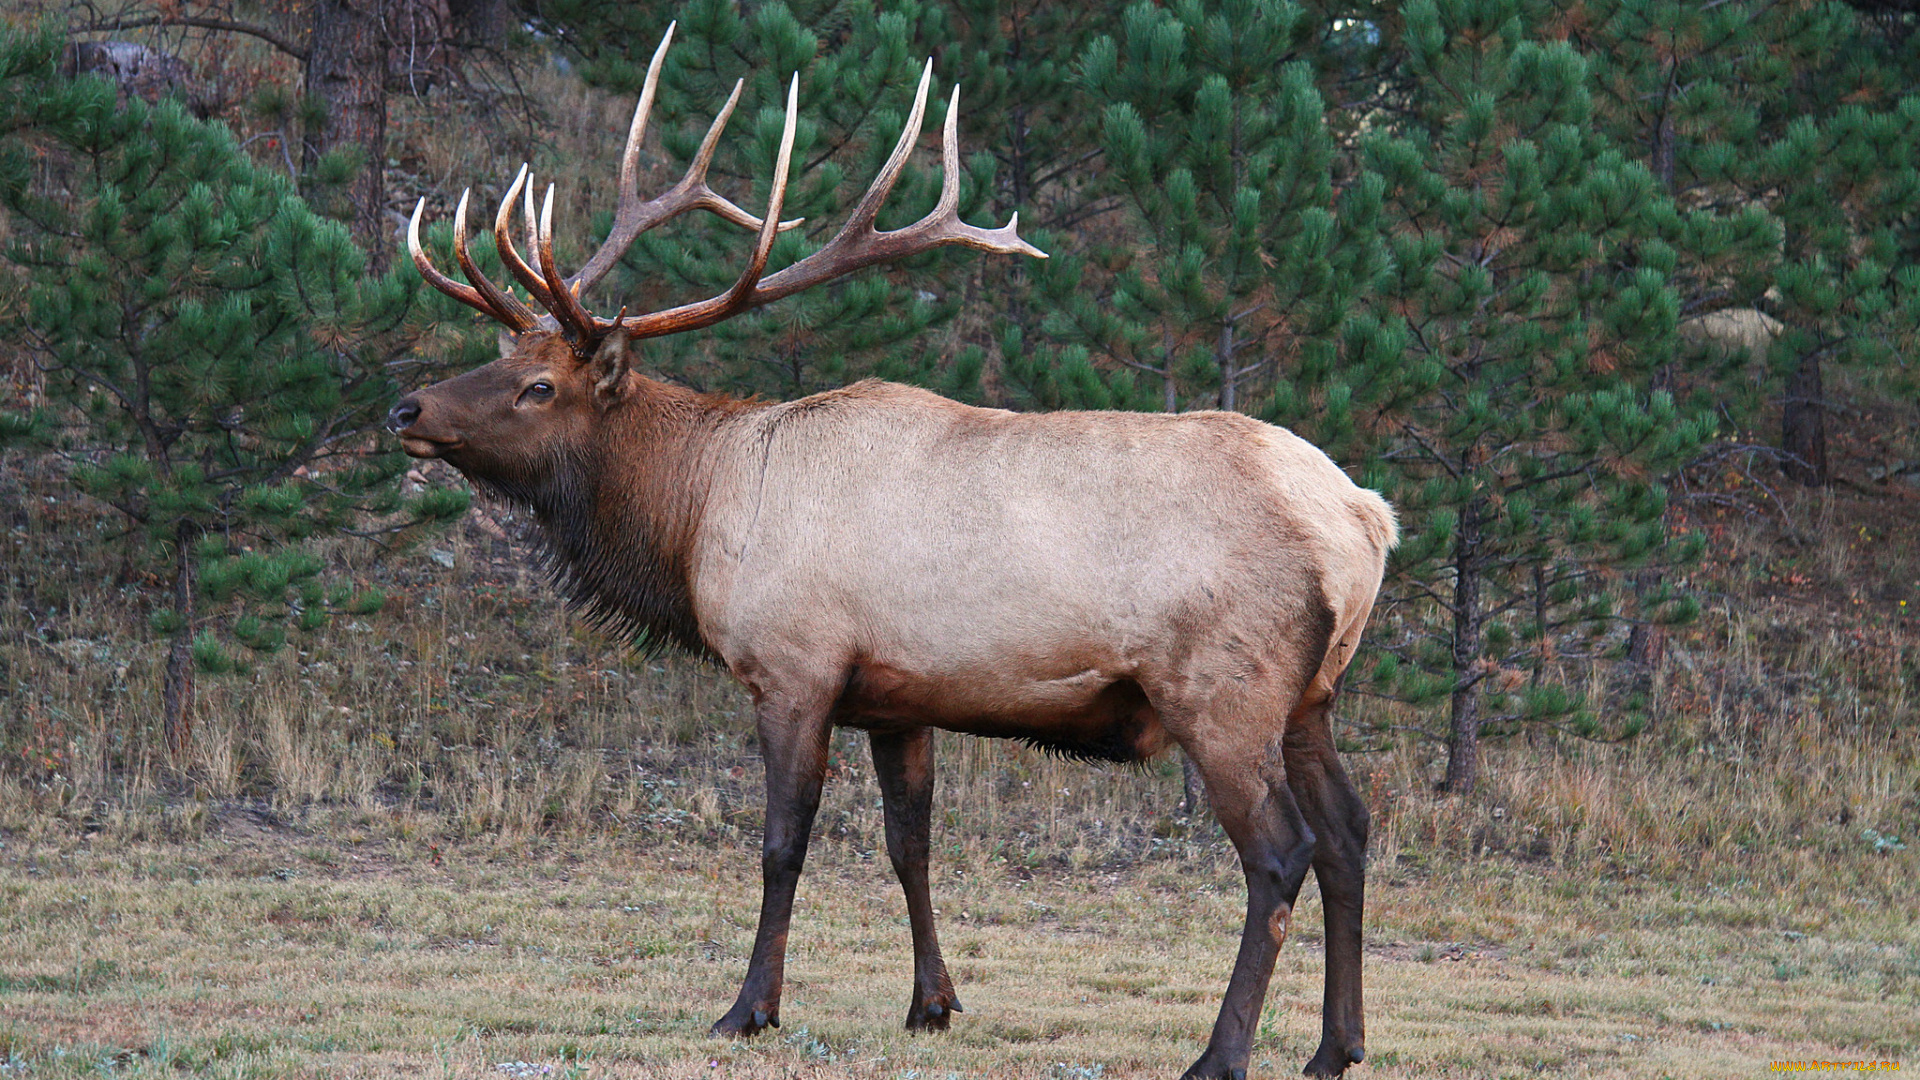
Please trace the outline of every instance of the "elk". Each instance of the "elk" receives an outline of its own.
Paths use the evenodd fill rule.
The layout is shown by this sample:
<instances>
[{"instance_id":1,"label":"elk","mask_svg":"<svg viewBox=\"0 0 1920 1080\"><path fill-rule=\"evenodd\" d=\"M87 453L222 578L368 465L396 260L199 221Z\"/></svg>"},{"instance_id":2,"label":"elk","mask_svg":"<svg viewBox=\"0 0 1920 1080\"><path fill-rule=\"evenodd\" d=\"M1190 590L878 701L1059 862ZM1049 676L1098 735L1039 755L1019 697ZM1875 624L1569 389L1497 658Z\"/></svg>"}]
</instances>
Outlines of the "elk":
<instances>
[{"instance_id":1,"label":"elk","mask_svg":"<svg viewBox=\"0 0 1920 1080\"><path fill-rule=\"evenodd\" d=\"M1239 414L1022 413L970 407L915 388L871 380L784 404L699 393L647 377L635 366L640 341L699 328L884 260L946 244L1044 258L1008 225L984 230L958 220L957 89L944 123L942 196L927 218L892 232L873 223L921 132L931 64L896 147L845 225L815 253L763 278L781 212L798 99L793 81L767 212L758 219L713 192L704 178L738 84L678 184L642 202L635 162L671 28L654 56L628 136L612 233L578 273L564 278L553 260L551 184L536 223L524 165L494 216L494 240L503 264L546 315L482 275L467 251L465 194L455 217L454 254L470 285L441 274L420 247L418 206L408 236L413 261L431 284L504 324L515 336L510 355L401 399L388 420L409 455L447 461L479 488L528 508L544 535L559 586L592 617L720 662L750 691L767 778L762 906L744 985L712 1034L744 1037L778 1025L789 920L836 725L866 731L883 797L888 856L905 892L915 961L906 1028L944 1031L961 1006L940 953L927 881L936 730L1018 739L1079 758L1138 763L1177 743L1200 768L1211 805L1242 860L1248 893L1245 927L1219 1019L1187 1078L1243 1078L1272 969L1307 869L1316 871L1325 901L1327 967L1322 1042L1305 1071L1335 1076L1362 1059L1361 934L1368 814L1336 755L1328 715L1376 595L1397 528L1391 508L1300 437ZM696 208L756 232L757 242L737 283L713 298L638 316L592 316L580 300L643 231ZM515 245L516 204L521 200L537 267Z\"/></svg>"}]
</instances>

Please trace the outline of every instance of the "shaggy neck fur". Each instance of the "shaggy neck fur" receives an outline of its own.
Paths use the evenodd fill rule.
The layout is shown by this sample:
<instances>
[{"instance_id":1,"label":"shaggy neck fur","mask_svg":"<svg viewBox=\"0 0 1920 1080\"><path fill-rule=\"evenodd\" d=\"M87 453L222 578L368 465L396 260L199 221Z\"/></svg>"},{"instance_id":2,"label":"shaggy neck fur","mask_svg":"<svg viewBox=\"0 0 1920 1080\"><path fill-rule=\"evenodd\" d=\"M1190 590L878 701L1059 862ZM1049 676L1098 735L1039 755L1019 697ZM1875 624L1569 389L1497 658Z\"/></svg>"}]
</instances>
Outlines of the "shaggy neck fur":
<instances>
[{"instance_id":1,"label":"shaggy neck fur","mask_svg":"<svg viewBox=\"0 0 1920 1080\"><path fill-rule=\"evenodd\" d=\"M705 505L713 465L706 454L716 430L732 415L757 407L756 403L682 389L630 374L625 394L602 417L589 444L570 449L538 483L502 488L499 493L531 509L546 541L546 565L569 600L590 622L628 635L643 649L677 646L697 655L711 656L694 616L690 586L690 557Z\"/></svg>"}]
</instances>

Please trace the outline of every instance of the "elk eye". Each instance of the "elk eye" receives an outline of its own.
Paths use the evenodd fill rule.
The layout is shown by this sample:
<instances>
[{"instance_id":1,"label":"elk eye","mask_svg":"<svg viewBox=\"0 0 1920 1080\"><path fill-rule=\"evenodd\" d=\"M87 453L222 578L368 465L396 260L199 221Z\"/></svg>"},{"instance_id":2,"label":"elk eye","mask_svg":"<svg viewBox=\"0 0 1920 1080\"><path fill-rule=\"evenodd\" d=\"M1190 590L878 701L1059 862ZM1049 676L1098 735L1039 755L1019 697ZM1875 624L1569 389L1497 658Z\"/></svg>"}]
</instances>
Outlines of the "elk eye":
<instances>
[{"instance_id":1,"label":"elk eye","mask_svg":"<svg viewBox=\"0 0 1920 1080\"><path fill-rule=\"evenodd\" d=\"M524 395L538 401L542 401L550 399L555 395L555 389L551 383L544 381L538 381L529 385L524 392Z\"/></svg>"}]
</instances>

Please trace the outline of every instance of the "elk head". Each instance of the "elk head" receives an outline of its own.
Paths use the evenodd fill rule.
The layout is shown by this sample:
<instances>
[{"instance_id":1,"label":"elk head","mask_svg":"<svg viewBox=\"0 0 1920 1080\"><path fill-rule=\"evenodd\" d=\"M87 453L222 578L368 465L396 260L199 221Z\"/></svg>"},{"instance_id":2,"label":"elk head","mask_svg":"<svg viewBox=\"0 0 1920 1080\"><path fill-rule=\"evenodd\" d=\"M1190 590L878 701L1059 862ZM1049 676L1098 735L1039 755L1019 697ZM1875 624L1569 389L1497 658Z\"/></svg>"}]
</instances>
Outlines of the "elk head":
<instances>
[{"instance_id":1,"label":"elk head","mask_svg":"<svg viewBox=\"0 0 1920 1080\"><path fill-rule=\"evenodd\" d=\"M543 470L583 442L605 412L631 393L630 346L638 340L702 328L855 270L942 245L958 244L998 253L1046 256L1016 235L1017 213L1003 228L986 230L958 220L957 86L947 114L943 136L943 186L938 205L921 222L883 233L873 225L921 131L931 75L929 60L909 119L889 159L841 229L819 250L771 276L762 277L776 232L802 224L799 220L780 222L796 122L797 73L789 87L786 116L767 212L759 219L712 191L704 179L718 140L740 97L744 80L736 85L680 182L644 202L637 189L637 154L673 30L671 25L652 58L623 154L615 221L608 237L580 271L566 278L555 265L552 240L552 184L536 221L531 180L524 165L494 215L494 241L503 265L546 314L541 315L479 271L467 248L465 192L455 215L454 252L468 284L456 281L436 269L419 242L420 202L409 225L409 250L417 268L432 286L497 320L513 335L512 351L493 363L409 395L392 409L388 424L410 456L445 459L471 477L511 491L540 483ZM748 265L729 290L705 300L630 318L624 308L610 321L587 312L580 297L618 261L640 233L690 210L705 210L758 234ZM537 267L524 260L513 239L515 208L521 207Z\"/></svg>"}]
</instances>

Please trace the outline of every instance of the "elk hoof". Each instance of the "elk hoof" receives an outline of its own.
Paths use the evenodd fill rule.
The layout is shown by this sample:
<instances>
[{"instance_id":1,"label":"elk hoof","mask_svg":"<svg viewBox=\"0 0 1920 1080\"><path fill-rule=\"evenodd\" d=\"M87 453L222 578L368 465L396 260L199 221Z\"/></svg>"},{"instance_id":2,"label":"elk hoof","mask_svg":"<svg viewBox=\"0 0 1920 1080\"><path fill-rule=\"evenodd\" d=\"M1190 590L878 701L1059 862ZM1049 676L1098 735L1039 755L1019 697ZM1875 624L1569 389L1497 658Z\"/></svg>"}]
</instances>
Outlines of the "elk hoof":
<instances>
[{"instance_id":1,"label":"elk hoof","mask_svg":"<svg viewBox=\"0 0 1920 1080\"><path fill-rule=\"evenodd\" d=\"M1364 1050L1359 1047L1342 1047L1330 1042L1323 1042L1303 1070L1304 1075L1312 1077L1340 1077L1350 1065L1364 1061Z\"/></svg>"},{"instance_id":2,"label":"elk hoof","mask_svg":"<svg viewBox=\"0 0 1920 1080\"><path fill-rule=\"evenodd\" d=\"M1246 1080L1246 1067L1242 1065L1222 1065L1213 1060L1212 1050L1200 1055L1200 1060L1187 1067L1187 1072L1181 1072L1181 1080Z\"/></svg>"},{"instance_id":3,"label":"elk hoof","mask_svg":"<svg viewBox=\"0 0 1920 1080\"><path fill-rule=\"evenodd\" d=\"M905 1026L909 1032L932 1031L945 1031L949 1029L951 1013L965 1012L953 991L948 990L922 999L917 993L910 1007Z\"/></svg>"},{"instance_id":4,"label":"elk hoof","mask_svg":"<svg viewBox=\"0 0 1920 1080\"><path fill-rule=\"evenodd\" d=\"M709 1032L711 1037L749 1037L759 1034L766 1029L780 1027L777 1008L746 1008L737 1005L713 1025Z\"/></svg>"},{"instance_id":5,"label":"elk hoof","mask_svg":"<svg viewBox=\"0 0 1920 1080\"><path fill-rule=\"evenodd\" d=\"M1246 1080L1247 1071L1245 1066L1226 1066L1210 1060L1211 1055L1210 1051L1186 1071L1181 1080Z\"/></svg>"}]
</instances>

